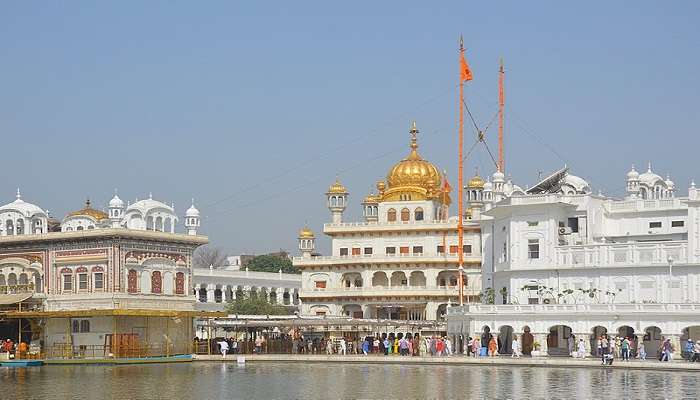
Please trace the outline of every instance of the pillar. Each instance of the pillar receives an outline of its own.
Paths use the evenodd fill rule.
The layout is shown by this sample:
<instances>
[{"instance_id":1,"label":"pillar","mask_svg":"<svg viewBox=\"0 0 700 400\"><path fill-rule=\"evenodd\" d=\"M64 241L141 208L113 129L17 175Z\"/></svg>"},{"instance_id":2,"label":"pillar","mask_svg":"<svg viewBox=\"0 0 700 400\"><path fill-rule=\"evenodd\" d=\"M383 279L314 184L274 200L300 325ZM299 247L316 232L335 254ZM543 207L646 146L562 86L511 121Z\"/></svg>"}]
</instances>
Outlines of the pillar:
<instances>
[{"instance_id":1,"label":"pillar","mask_svg":"<svg viewBox=\"0 0 700 400\"><path fill-rule=\"evenodd\" d=\"M214 293L215 287L216 286L211 284L206 287L207 292L207 302L210 303L215 303Z\"/></svg>"}]
</instances>

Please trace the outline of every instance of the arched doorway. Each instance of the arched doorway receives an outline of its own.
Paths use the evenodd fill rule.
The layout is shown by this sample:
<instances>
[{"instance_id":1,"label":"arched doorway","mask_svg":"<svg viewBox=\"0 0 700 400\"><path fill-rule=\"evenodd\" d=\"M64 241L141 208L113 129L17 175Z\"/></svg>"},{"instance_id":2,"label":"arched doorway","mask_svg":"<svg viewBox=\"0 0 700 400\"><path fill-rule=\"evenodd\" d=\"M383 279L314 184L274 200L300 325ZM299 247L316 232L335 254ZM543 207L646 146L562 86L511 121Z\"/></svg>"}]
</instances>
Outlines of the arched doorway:
<instances>
[{"instance_id":1,"label":"arched doorway","mask_svg":"<svg viewBox=\"0 0 700 400\"><path fill-rule=\"evenodd\" d=\"M592 334L590 340L591 354L598 357L602 356L598 348L598 342L603 335L607 335L607 328L602 326L596 326L591 330Z\"/></svg>"},{"instance_id":2,"label":"arched doorway","mask_svg":"<svg viewBox=\"0 0 700 400\"><path fill-rule=\"evenodd\" d=\"M658 357L658 351L661 345L662 341L661 328L654 326L650 326L652 327L647 327L644 331L643 341L648 358Z\"/></svg>"},{"instance_id":3,"label":"arched doorway","mask_svg":"<svg viewBox=\"0 0 700 400\"><path fill-rule=\"evenodd\" d=\"M372 282L372 286L375 287L385 287L389 286L389 281L385 272L381 271L380 271L373 273Z\"/></svg>"},{"instance_id":4,"label":"arched doorway","mask_svg":"<svg viewBox=\"0 0 700 400\"><path fill-rule=\"evenodd\" d=\"M551 356L569 356L572 352L574 348L575 342L574 343L575 338L570 327L565 325L556 325L551 327L547 339L548 354Z\"/></svg>"},{"instance_id":5,"label":"arched doorway","mask_svg":"<svg viewBox=\"0 0 700 400\"><path fill-rule=\"evenodd\" d=\"M512 342L514 335L513 336L514 329L508 325L504 325L499 328L499 333L497 338L498 342L498 354L512 354Z\"/></svg>"},{"instance_id":6,"label":"arched doorway","mask_svg":"<svg viewBox=\"0 0 700 400\"><path fill-rule=\"evenodd\" d=\"M447 304L440 304L438 307L436 315L436 319L439 321L443 321L446 319L447 313Z\"/></svg>"},{"instance_id":7,"label":"arched doorway","mask_svg":"<svg viewBox=\"0 0 700 400\"><path fill-rule=\"evenodd\" d=\"M636 357L636 351L638 342L633 328L625 325L618 328L618 336L622 338L622 339L627 338L630 342L629 350L629 354L630 358Z\"/></svg>"},{"instance_id":8,"label":"arched doorway","mask_svg":"<svg viewBox=\"0 0 700 400\"><path fill-rule=\"evenodd\" d=\"M700 338L700 326L691 326L683 328L682 333L680 340L681 353L683 358L688 360L692 357L692 353L688 354L685 350L686 344L688 340L692 340L696 343Z\"/></svg>"}]
</instances>

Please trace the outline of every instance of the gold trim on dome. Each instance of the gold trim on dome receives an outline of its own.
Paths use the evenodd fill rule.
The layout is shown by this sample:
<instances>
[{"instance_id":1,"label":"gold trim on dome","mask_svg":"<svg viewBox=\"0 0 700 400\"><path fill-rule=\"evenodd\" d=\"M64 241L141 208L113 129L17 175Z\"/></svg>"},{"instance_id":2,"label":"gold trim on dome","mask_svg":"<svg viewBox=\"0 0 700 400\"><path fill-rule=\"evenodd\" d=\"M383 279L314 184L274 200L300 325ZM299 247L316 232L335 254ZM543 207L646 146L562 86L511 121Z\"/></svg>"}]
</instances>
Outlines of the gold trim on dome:
<instances>
[{"instance_id":1,"label":"gold trim on dome","mask_svg":"<svg viewBox=\"0 0 700 400\"><path fill-rule=\"evenodd\" d=\"M372 192L371 192L364 198L363 203L364 204L377 203L380 201L381 197L381 196L376 195Z\"/></svg>"},{"instance_id":2,"label":"gold trim on dome","mask_svg":"<svg viewBox=\"0 0 700 400\"><path fill-rule=\"evenodd\" d=\"M485 182L480 176L476 175L470 179L467 186L468 188L479 189L483 189Z\"/></svg>"},{"instance_id":3,"label":"gold trim on dome","mask_svg":"<svg viewBox=\"0 0 700 400\"><path fill-rule=\"evenodd\" d=\"M310 239L315 237L313 231L307 226L305 226L299 233L299 238L306 239Z\"/></svg>"},{"instance_id":4,"label":"gold trim on dome","mask_svg":"<svg viewBox=\"0 0 700 400\"><path fill-rule=\"evenodd\" d=\"M85 207L83 209L69 213L65 218L76 216L88 216L98 221L110 218L105 212L91 208L91 202L87 198Z\"/></svg>"},{"instance_id":5,"label":"gold trim on dome","mask_svg":"<svg viewBox=\"0 0 700 400\"><path fill-rule=\"evenodd\" d=\"M340 183L338 177L336 177L336 179L334 183L329 187L328 192L329 193L346 194L347 192L346 188Z\"/></svg>"}]
</instances>

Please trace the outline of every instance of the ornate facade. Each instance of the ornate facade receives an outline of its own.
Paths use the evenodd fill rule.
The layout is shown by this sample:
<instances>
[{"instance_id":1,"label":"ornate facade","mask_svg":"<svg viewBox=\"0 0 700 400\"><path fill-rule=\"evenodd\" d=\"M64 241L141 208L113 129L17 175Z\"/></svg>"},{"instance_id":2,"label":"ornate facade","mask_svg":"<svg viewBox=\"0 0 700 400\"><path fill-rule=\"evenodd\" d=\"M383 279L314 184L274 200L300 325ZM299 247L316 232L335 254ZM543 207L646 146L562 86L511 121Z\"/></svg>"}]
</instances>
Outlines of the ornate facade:
<instances>
[{"instance_id":1,"label":"ornate facade","mask_svg":"<svg viewBox=\"0 0 700 400\"><path fill-rule=\"evenodd\" d=\"M0 336L17 338L18 325L30 325L31 329L23 332L23 339L50 349L60 346L103 346L105 355L119 346L121 336L128 336L130 345L156 346L161 353L186 350L191 338L195 299L193 295L192 251L208 241L206 237L197 235L190 227L199 225L199 216L186 223L187 234L175 233L176 215L171 207L151 199L145 200L126 207L116 195L109 204L109 212L93 209L88 201L83 209L68 214L60 224L48 229L52 224L48 214L39 207L21 200L18 192L17 200L0 208L4 229L0 241L0 299L6 306L1 316L8 317L0 323ZM35 227L32 231L16 227Z\"/></svg>"},{"instance_id":2,"label":"ornate facade","mask_svg":"<svg viewBox=\"0 0 700 400\"><path fill-rule=\"evenodd\" d=\"M413 123L408 156L391 167L385 179L376 183L377 193L371 193L361 201L364 218L361 222L343 222L343 214L348 204L349 191L337 180L326 192L327 205L331 213L331 223L324 224L323 232L332 239L331 254L326 256L315 255L315 234L307 227L301 230L298 236L301 257L293 258L294 265L303 270L300 295L302 314L402 320L443 320L448 305L458 303L457 270L457 216L450 217L447 211L451 202L450 189L445 176L436 166L422 158L418 153L417 128ZM465 293L470 302L476 300L481 290L480 268L481 256L480 228L478 223L466 219L464 247L466 276Z\"/></svg>"}]
</instances>

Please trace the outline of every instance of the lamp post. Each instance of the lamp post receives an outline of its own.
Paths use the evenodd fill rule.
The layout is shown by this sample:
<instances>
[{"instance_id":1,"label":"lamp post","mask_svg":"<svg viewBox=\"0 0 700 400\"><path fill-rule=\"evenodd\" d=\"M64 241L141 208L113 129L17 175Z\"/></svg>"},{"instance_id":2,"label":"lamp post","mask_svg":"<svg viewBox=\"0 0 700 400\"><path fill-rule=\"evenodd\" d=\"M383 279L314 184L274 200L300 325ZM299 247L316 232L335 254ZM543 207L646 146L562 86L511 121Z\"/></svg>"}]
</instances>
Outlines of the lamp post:
<instances>
[{"instance_id":1,"label":"lamp post","mask_svg":"<svg viewBox=\"0 0 700 400\"><path fill-rule=\"evenodd\" d=\"M673 259L670 255L667 260L669 268L669 273L668 294L668 303L672 303L672 295L671 295L673 276L672 271L673 263Z\"/></svg>"}]
</instances>

